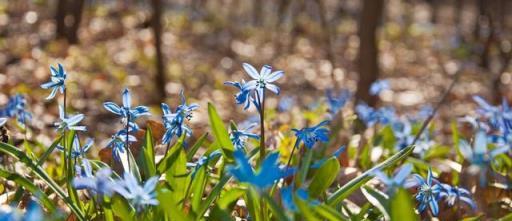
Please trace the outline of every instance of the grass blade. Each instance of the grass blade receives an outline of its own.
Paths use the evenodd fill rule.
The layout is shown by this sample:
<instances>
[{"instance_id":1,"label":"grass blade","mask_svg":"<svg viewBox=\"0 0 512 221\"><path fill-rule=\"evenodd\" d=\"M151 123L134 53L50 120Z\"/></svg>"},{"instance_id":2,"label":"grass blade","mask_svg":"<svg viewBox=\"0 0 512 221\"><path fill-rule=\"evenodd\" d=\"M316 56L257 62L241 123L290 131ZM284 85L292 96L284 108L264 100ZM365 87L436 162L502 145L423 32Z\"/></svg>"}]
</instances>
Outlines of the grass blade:
<instances>
[{"instance_id":1,"label":"grass blade","mask_svg":"<svg viewBox=\"0 0 512 221\"><path fill-rule=\"evenodd\" d=\"M0 177L2 177L6 179L14 182L22 187L26 190L32 193L32 195L39 199L43 205L47 208L49 213L52 213L56 208L52 201L51 201L45 193L33 184L33 182L18 174L8 172L8 171L1 169L0 170Z\"/></svg>"},{"instance_id":2,"label":"grass blade","mask_svg":"<svg viewBox=\"0 0 512 221\"><path fill-rule=\"evenodd\" d=\"M228 161L232 161L232 156L234 149L233 145L230 139L229 134L222 120L218 114L215 107L210 103L208 103L208 112L211 129L213 130L216 139L219 143L225 157Z\"/></svg>"},{"instance_id":3,"label":"grass blade","mask_svg":"<svg viewBox=\"0 0 512 221\"><path fill-rule=\"evenodd\" d=\"M408 156L413 150L415 146L410 146L403 149L392 156L386 160L377 165L355 178L350 181L337 190L330 196L328 198L326 202L328 205L332 206L342 201L343 200L373 177L372 173L376 170L382 169L392 165Z\"/></svg>"},{"instance_id":4,"label":"grass blade","mask_svg":"<svg viewBox=\"0 0 512 221\"><path fill-rule=\"evenodd\" d=\"M50 187L69 207L77 217L80 220L85 220L85 216L79 208L78 205L74 204L71 200L55 181L44 171L44 169L34 163L31 158L30 158L23 152L17 148L11 145L1 142L0 143L0 151L5 153L9 155L23 163L28 167L32 169L32 171Z\"/></svg>"}]
</instances>

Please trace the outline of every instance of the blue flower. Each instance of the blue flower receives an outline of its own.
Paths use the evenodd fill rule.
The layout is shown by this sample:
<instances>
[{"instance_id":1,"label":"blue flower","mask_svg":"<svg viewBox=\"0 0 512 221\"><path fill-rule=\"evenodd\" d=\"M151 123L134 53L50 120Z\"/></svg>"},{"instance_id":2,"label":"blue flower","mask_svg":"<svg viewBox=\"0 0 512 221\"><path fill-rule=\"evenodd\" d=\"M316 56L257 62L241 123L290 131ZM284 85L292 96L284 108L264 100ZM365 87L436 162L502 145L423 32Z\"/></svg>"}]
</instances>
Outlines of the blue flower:
<instances>
[{"instance_id":1,"label":"blue flower","mask_svg":"<svg viewBox=\"0 0 512 221\"><path fill-rule=\"evenodd\" d=\"M448 205L451 207L460 202L465 203L471 207L472 209L476 209L476 204L472 198L471 193L467 190L463 188L459 187L452 186L447 184L440 184L442 188L442 190L440 193L440 197L445 199Z\"/></svg>"},{"instance_id":2,"label":"blue flower","mask_svg":"<svg viewBox=\"0 0 512 221\"><path fill-rule=\"evenodd\" d=\"M258 124L255 123L251 123L253 124L250 124L246 127L241 129L237 129L233 128L230 134L230 139L236 149L240 149L243 150L245 146L246 142L248 138L256 139L260 139L259 135L249 132Z\"/></svg>"},{"instance_id":3,"label":"blue flower","mask_svg":"<svg viewBox=\"0 0 512 221\"><path fill-rule=\"evenodd\" d=\"M263 161L258 171L256 173L253 169L248 158L245 155L243 151L239 150L235 150L234 157L236 162L236 166L231 165L227 167L227 171L235 177L238 181L251 184L259 190L265 189L269 187L282 178L284 178L292 174L294 170L285 168L281 169L278 163L279 155L280 154L276 153L269 154Z\"/></svg>"},{"instance_id":4,"label":"blue flower","mask_svg":"<svg viewBox=\"0 0 512 221\"><path fill-rule=\"evenodd\" d=\"M418 208L419 212L422 212L429 206L433 216L437 216L439 212L438 202L439 195L442 189L437 180L433 179L431 169L429 169L426 181L420 176L418 174L414 174L415 186L419 187L418 188L418 192L416 195L416 199L419 203Z\"/></svg>"},{"instance_id":5,"label":"blue flower","mask_svg":"<svg viewBox=\"0 0 512 221\"><path fill-rule=\"evenodd\" d=\"M122 162L123 157L126 153L126 149L125 147L126 141L125 143L126 138L127 137L122 135L118 136L114 135L111 140L107 145L108 148L109 146L112 150L112 153L113 159L117 161L118 162ZM134 137L130 135L128 138L130 142L133 141ZM129 139L132 138L132 140Z\"/></svg>"},{"instance_id":6,"label":"blue flower","mask_svg":"<svg viewBox=\"0 0 512 221\"><path fill-rule=\"evenodd\" d=\"M185 95L184 97L184 92L182 89L180 92L181 104L177 107L176 112L182 114L188 120L190 120L192 117L192 111L193 111L199 108L199 105L195 103L193 103L189 105L187 105Z\"/></svg>"},{"instance_id":7,"label":"blue flower","mask_svg":"<svg viewBox=\"0 0 512 221\"><path fill-rule=\"evenodd\" d=\"M193 167L191 174L191 178L194 179L195 175L199 169L203 166L208 164L210 162L216 158L220 157L222 154L220 150L216 150L212 152L207 156L203 156L194 163L187 163L187 167Z\"/></svg>"},{"instance_id":8,"label":"blue flower","mask_svg":"<svg viewBox=\"0 0 512 221\"><path fill-rule=\"evenodd\" d=\"M250 89L254 89L258 88L262 90L267 89L275 93L275 94L279 94L280 90L278 86L271 83L284 76L284 71L278 71L272 72L272 67L269 65L264 65L259 73L253 66L247 63L243 63L243 67L247 74L254 79L247 83Z\"/></svg>"},{"instance_id":9,"label":"blue flower","mask_svg":"<svg viewBox=\"0 0 512 221\"><path fill-rule=\"evenodd\" d=\"M0 117L10 117L8 118L16 117L18 123L22 125L25 125L26 121L28 121L32 119L32 115L26 109L26 100L24 96L20 94L16 94L16 95L10 97L6 106L2 109L0 109Z\"/></svg>"},{"instance_id":10,"label":"blue flower","mask_svg":"<svg viewBox=\"0 0 512 221\"><path fill-rule=\"evenodd\" d=\"M158 182L158 177L151 177L145 182L143 186L139 185L135 177L130 173L125 172L123 178L119 180L114 181L115 183L114 187L114 191L118 193L126 199L140 212L145 206L155 206L159 203L156 198L156 194L155 189Z\"/></svg>"},{"instance_id":11,"label":"blue flower","mask_svg":"<svg viewBox=\"0 0 512 221\"><path fill-rule=\"evenodd\" d=\"M360 103L356 105L355 110L359 118L369 127L373 126L376 122L377 123L379 118L378 113L375 109L369 106L365 103Z\"/></svg>"},{"instance_id":12,"label":"blue flower","mask_svg":"<svg viewBox=\"0 0 512 221\"><path fill-rule=\"evenodd\" d=\"M272 72L272 67L268 65L263 66L259 73L251 64L243 63L243 69L254 79L246 83L245 81L239 82L230 82L232 81L225 82L225 84L233 86L239 89L241 91L235 95L235 99L237 104L244 104L244 109L249 108L251 101L260 112L261 104L264 99L264 90L267 89L279 95L280 90L278 86L272 83L284 75L284 71L278 71Z\"/></svg>"},{"instance_id":13,"label":"blue flower","mask_svg":"<svg viewBox=\"0 0 512 221\"><path fill-rule=\"evenodd\" d=\"M474 140L472 149L470 145L466 140L461 140L459 144L459 149L462 154L471 164L469 171L472 173L480 173L480 184L484 186L486 179L487 171L489 167L490 162L498 155L507 152L509 148L508 146L504 146L498 147L492 150L488 150L487 145L487 136L484 130L477 130Z\"/></svg>"},{"instance_id":14,"label":"blue flower","mask_svg":"<svg viewBox=\"0 0 512 221\"><path fill-rule=\"evenodd\" d=\"M291 186L287 186L285 187L284 187L280 190L281 194L281 199L284 207L290 211L295 212L296 212L298 208L297 207L294 201L294 196L299 198L300 200L307 201L312 207L321 203L317 200L310 200L309 197L308 191L304 189L300 188L295 191L293 191L293 187Z\"/></svg>"},{"instance_id":15,"label":"blue flower","mask_svg":"<svg viewBox=\"0 0 512 221\"><path fill-rule=\"evenodd\" d=\"M111 196L114 189L114 185L113 181L111 177L112 172L110 168L103 168L97 171L93 177L92 173L92 169L90 164L88 160L84 158L82 161L82 166L77 172L78 176L73 179L73 186L78 190L86 189L97 195L104 196L102 195ZM84 171L81 170L83 167Z\"/></svg>"},{"instance_id":16,"label":"blue flower","mask_svg":"<svg viewBox=\"0 0 512 221\"><path fill-rule=\"evenodd\" d=\"M75 134L73 141L71 153L71 157L74 158L84 158L86 153L90 148L93 144L94 142L93 140L89 138L86 142L84 146L81 147L80 145L80 141L77 134ZM59 144L56 148L61 151L64 151L64 147L60 145Z\"/></svg>"},{"instance_id":17,"label":"blue flower","mask_svg":"<svg viewBox=\"0 0 512 221\"><path fill-rule=\"evenodd\" d=\"M233 82L229 81L225 82L226 85L230 85L235 87L239 89L240 90L235 96L235 100L236 104L242 104L244 105L244 109L248 109L249 108L252 101L251 94L252 96L252 91L248 84L247 85L243 79L242 82Z\"/></svg>"},{"instance_id":18,"label":"blue flower","mask_svg":"<svg viewBox=\"0 0 512 221\"><path fill-rule=\"evenodd\" d=\"M70 116L65 116L65 114L63 106L59 106L59 115L60 121L55 123L55 127L56 126L58 131L66 131L71 130L82 131L86 131L86 127L77 125L84 117L84 115L83 114L79 114Z\"/></svg>"},{"instance_id":19,"label":"blue flower","mask_svg":"<svg viewBox=\"0 0 512 221\"><path fill-rule=\"evenodd\" d=\"M22 211L15 207L13 207L6 205L2 205L0 208L0 220L3 221L40 221L44 220L44 214L42 209L41 206L31 199L27 206L25 211Z\"/></svg>"},{"instance_id":20,"label":"blue flower","mask_svg":"<svg viewBox=\"0 0 512 221\"><path fill-rule=\"evenodd\" d=\"M357 105L355 109L358 116L366 125L368 127L370 127L378 123L385 125L395 122L397 117L395 111L392 107L384 107L377 109L375 109L369 106L365 103L362 102Z\"/></svg>"},{"instance_id":21,"label":"blue flower","mask_svg":"<svg viewBox=\"0 0 512 221\"><path fill-rule=\"evenodd\" d=\"M122 93L122 107L118 106L118 105L112 102L106 102L104 103L104 107L109 111L121 117L125 120L129 117L130 122L132 122L141 116L145 116L150 115L149 110L149 108L145 106L138 106L134 108L132 108L131 103L131 96L129 91L126 87Z\"/></svg>"},{"instance_id":22,"label":"blue flower","mask_svg":"<svg viewBox=\"0 0 512 221\"><path fill-rule=\"evenodd\" d=\"M373 172L374 175L385 185L386 185L388 192L392 193L396 188L400 187L404 187L407 178L410 174L412 170L412 165L410 164L404 164L400 169L393 177L389 177L384 173L380 170L377 170Z\"/></svg>"},{"instance_id":23,"label":"blue flower","mask_svg":"<svg viewBox=\"0 0 512 221\"><path fill-rule=\"evenodd\" d=\"M341 90L338 92L333 91L335 90L329 89L327 90L326 91L326 96L327 100L328 110L331 115L335 115L344 107L351 97L352 95L349 90Z\"/></svg>"},{"instance_id":24,"label":"blue flower","mask_svg":"<svg viewBox=\"0 0 512 221\"><path fill-rule=\"evenodd\" d=\"M162 102L161 106L163 113L162 117L164 126L166 130L162 139L162 144L166 144L170 143L174 136L181 137L184 132L186 136L190 136L192 131L184 122L186 116L184 112L181 112L178 108L176 113L172 113L172 111L167 104L163 103Z\"/></svg>"},{"instance_id":25,"label":"blue flower","mask_svg":"<svg viewBox=\"0 0 512 221\"><path fill-rule=\"evenodd\" d=\"M495 128L500 128L503 124L503 117L502 112L500 109L500 107L491 105L485 101L482 97L478 96L473 96L473 99L479 106L476 111L483 117L488 119L490 124Z\"/></svg>"},{"instance_id":26,"label":"blue flower","mask_svg":"<svg viewBox=\"0 0 512 221\"><path fill-rule=\"evenodd\" d=\"M296 145L298 146L302 141L306 147L310 149L314 146L314 144L320 141L321 142L328 142L329 138L329 133L328 129L323 126L325 126L330 122L328 121L322 121L322 122L315 126L311 127L306 127L302 129L298 130L299 129L292 129L295 133L295 137L296 135L297 139Z\"/></svg>"},{"instance_id":27,"label":"blue flower","mask_svg":"<svg viewBox=\"0 0 512 221\"><path fill-rule=\"evenodd\" d=\"M373 82L370 87L369 92L372 95L377 95L383 91L385 90L389 90L390 88L389 81L387 80L378 80L374 82Z\"/></svg>"},{"instance_id":28,"label":"blue flower","mask_svg":"<svg viewBox=\"0 0 512 221\"><path fill-rule=\"evenodd\" d=\"M64 93L65 87L65 82L67 73L66 72L61 64L58 64L58 70L56 69L52 66L50 66L51 76L51 77L50 81L41 85L41 88L45 89L49 89L51 88L52 90L50 94L46 99L49 100L54 98L58 90L60 93Z\"/></svg>"},{"instance_id":29,"label":"blue flower","mask_svg":"<svg viewBox=\"0 0 512 221\"><path fill-rule=\"evenodd\" d=\"M7 120L7 118L0 118L0 127L4 126L6 124Z\"/></svg>"}]
</instances>

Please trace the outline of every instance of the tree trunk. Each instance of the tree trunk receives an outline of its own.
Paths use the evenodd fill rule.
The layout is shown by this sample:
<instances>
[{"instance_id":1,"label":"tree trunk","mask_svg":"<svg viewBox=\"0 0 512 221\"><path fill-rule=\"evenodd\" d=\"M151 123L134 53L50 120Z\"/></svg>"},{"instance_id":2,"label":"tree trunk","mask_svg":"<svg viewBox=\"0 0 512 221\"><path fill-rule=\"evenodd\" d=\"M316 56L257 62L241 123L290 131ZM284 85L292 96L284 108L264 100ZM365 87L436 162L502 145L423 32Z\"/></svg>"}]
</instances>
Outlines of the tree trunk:
<instances>
[{"instance_id":1,"label":"tree trunk","mask_svg":"<svg viewBox=\"0 0 512 221\"><path fill-rule=\"evenodd\" d=\"M363 101L374 107L377 101L376 97L369 94L369 89L372 83L377 80L379 75L377 39L377 31L383 12L383 0L364 0L359 24L358 33L360 41L358 57L358 63L359 79L356 94L356 101Z\"/></svg>"},{"instance_id":2,"label":"tree trunk","mask_svg":"<svg viewBox=\"0 0 512 221\"><path fill-rule=\"evenodd\" d=\"M78 30L80 26L81 21L84 8L84 0L75 0L73 5L72 3L72 8L71 12L73 17L73 22L71 26L69 28L67 32L67 39L70 44L77 44L79 41L78 34Z\"/></svg>"},{"instance_id":3,"label":"tree trunk","mask_svg":"<svg viewBox=\"0 0 512 221\"><path fill-rule=\"evenodd\" d=\"M161 46L162 24L161 25L162 9L162 4L161 0L151 0L152 10L153 8L153 13L151 25L153 30L156 61L155 60L156 69L155 84L158 96L158 101L165 101L166 92L165 87L166 83L165 74L165 68Z\"/></svg>"},{"instance_id":4,"label":"tree trunk","mask_svg":"<svg viewBox=\"0 0 512 221\"><path fill-rule=\"evenodd\" d=\"M66 37L66 29L65 20L67 9L67 1L65 0L58 0L57 2L57 6L55 14L56 28L56 37L57 39Z\"/></svg>"},{"instance_id":5,"label":"tree trunk","mask_svg":"<svg viewBox=\"0 0 512 221\"><path fill-rule=\"evenodd\" d=\"M260 26L262 23L262 19L263 19L262 15L263 11L263 1L261 0L253 0L253 22L254 26Z\"/></svg>"}]
</instances>

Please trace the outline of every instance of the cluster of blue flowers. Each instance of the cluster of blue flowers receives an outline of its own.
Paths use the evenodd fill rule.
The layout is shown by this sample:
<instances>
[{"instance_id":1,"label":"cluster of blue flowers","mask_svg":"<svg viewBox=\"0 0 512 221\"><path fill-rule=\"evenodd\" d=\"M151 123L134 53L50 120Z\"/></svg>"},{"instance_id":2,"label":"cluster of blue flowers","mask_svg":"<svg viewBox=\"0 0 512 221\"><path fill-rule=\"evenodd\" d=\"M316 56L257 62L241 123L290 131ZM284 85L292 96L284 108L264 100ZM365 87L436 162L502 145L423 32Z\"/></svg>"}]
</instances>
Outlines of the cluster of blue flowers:
<instances>
[{"instance_id":1,"label":"cluster of blue flowers","mask_svg":"<svg viewBox=\"0 0 512 221\"><path fill-rule=\"evenodd\" d=\"M439 207L438 202L441 200L445 200L448 206L452 207L461 203L465 203L472 209L476 209L476 204L472 198L471 193L467 190L463 188L439 182L439 181L433 178L432 171L430 168L428 172L426 180L421 176L417 174L413 174L411 179L412 165L410 164L404 164L393 177L389 177L381 171L374 171L373 174L387 187L387 191L389 194L393 194L397 188L403 187L404 188L417 188L416 199L418 202L418 211L423 212L428 206L433 216L437 216L439 213Z\"/></svg>"},{"instance_id":2,"label":"cluster of blue flowers","mask_svg":"<svg viewBox=\"0 0 512 221\"><path fill-rule=\"evenodd\" d=\"M479 106L477 110L478 117L466 116L460 121L469 123L473 126L475 133L472 145L468 141L463 139L459 141L459 151L470 164L469 172L475 174L479 174L480 185L484 187L487 183L487 176L490 171L490 168L496 157L501 154L511 151L512 139L512 111L505 99L500 106L493 106L486 102L483 98L474 95L473 99Z\"/></svg>"},{"instance_id":3,"label":"cluster of blue flowers","mask_svg":"<svg viewBox=\"0 0 512 221\"><path fill-rule=\"evenodd\" d=\"M33 118L30 112L28 112L26 106L27 106L27 102L23 94L17 94L13 96L12 96L8 99L8 103L6 104L4 108L0 108L0 118L16 118L17 122L22 126L23 126L29 121Z\"/></svg>"},{"instance_id":4,"label":"cluster of blue flowers","mask_svg":"<svg viewBox=\"0 0 512 221\"><path fill-rule=\"evenodd\" d=\"M69 155L74 162L76 176L73 180L74 187L79 190L84 189L88 190L90 193L101 196L111 196L114 192L119 194L131 202L134 207L140 210L147 205L157 205L155 189L158 181L158 177L153 177L149 179L141 187L133 175L126 170L122 179L112 179L112 170L109 168L101 168L93 174L93 171L90 163L86 156L87 151L91 148L94 142L92 139L88 139L82 147L77 133L75 134ZM139 106L132 108L130 92L126 88L122 94L123 99L122 107L112 102L105 102L104 107L109 111L119 116L126 127L115 134L109 144L113 151L113 155L115 159L120 160L121 156L125 154L128 143L136 141L135 137L129 133L139 130L139 126L134 121L141 116L149 115L149 109L144 106ZM58 91L66 96L66 87L65 83L67 74L63 66L59 63L58 68L50 67L51 73L51 80L41 85L42 89L51 89L51 92L47 99L53 99ZM77 125L86 117L82 114L66 115L65 104L59 106L59 121L55 124L58 131L63 133L67 131L86 131L86 126ZM58 145L57 149L61 151L65 151L64 145Z\"/></svg>"},{"instance_id":5,"label":"cluster of blue flowers","mask_svg":"<svg viewBox=\"0 0 512 221\"><path fill-rule=\"evenodd\" d=\"M180 137L184 134L185 136L189 136L192 134L192 130L185 124L185 120L190 120L192 117L192 111L193 111L199 108L199 105L194 103L189 105L186 103L186 99L183 90L180 93L181 103L176 109L174 114L171 109L167 104L163 103L161 104L161 108L163 112L163 121L166 131L162 139L162 144L168 144L172 141L173 137Z\"/></svg>"},{"instance_id":6,"label":"cluster of blue flowers","mask_svg":"<svg viewBox=\"0 0 512 221\"><path fill-rule=\"evenodd\" d=\"M0 220L5 221L44 221L43 210L39 204L32 200L30 200L25 210L26 211L22 211L16 207L10 207L12 206L4 205L0 206Z\"/></svg>"}]
</instances>

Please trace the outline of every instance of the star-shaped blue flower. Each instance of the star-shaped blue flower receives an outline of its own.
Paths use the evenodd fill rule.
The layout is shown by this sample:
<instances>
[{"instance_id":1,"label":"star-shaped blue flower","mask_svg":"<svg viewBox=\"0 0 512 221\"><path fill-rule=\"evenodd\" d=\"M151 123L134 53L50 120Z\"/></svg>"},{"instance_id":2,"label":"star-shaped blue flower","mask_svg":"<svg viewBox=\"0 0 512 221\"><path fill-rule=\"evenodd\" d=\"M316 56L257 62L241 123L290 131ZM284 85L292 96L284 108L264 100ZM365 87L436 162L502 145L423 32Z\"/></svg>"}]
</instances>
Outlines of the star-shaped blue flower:
<instances>
[{"instance_id":1,"label":"star-shaped blue flower","mask_svg":"<svg viewBox=\"0 0 512 221\"><path fill-rule=\"evenodd\" d=\"M67 73L66 72L61 64L58 64L58 69L57 69L52 66L50 66L51 76L50 81L41 85L41 88L46 89L52 89L51 93L50 94L46 99L48 100L53 99L58 91L60 91L60 93L64 93L65 87L65 82Z\"/></svg>"},{"instance_id":2,"label":"star-shaped blue flower","mask_svg":"<svg viewBox=\"0 0 512 221\"><path fill-rule=\"evenodd\" d=\"M439 195L442 189L442 188L437 180L433 179L432 173L431 169L429 169L426 181L420 175L416 174L412 175L414 176L415 183L418 188L418 192L416 195L416 200L419 202L418 209L419 212L423 212L428 206L433 214L433 216L437 216L439 212L439 207L437 202L439 198Z\"/></svg>"},{"instance_id":3,"label":"star-shaped blue flower","mask_svg":"<svg viewBox=\"0 0 512 221\"><path fill-rule=\"evenodd\" d=\"M56 126L58 131L67 131L71 130L82 131L86 131L86 127L77 125L84 117L84 115L82 114L78 114L69 116L65 116L65 114L63 106L59 106L59 115L60 121L55 123L55 127Z\"/></svg>"},{"instance_id":4,"label":"star-shaped blue flower","mask_svg":"<svg viewBox=\"0 0 512 221\"><path fill-rule=\"evenodd\" d=\"M155 189L158 182L158 177L152 177L147 180L142 186L138 183L135 177L130 173L125 172L123 178L119 180L114 181L115 183L114 187L114 191L118 193L126 199L140 212L145 206L155 206L159 203L156 198L156 194Z\"/></svg>"},{"instance_id":5,"label":"star-shaped blue flower","mask_svg":"<svg viewBox=\"0 0 512 221\"><path fill-rule=\"evenodd\" d=\"M71 153L71 157L74 158L84 158L88 150L90 149L94 142L95 141L89 138L83 146L80 146L80 141L77 134L75 134L73 141ZM61 151L64 151L64 147L60 145L59 144L56 148Z\"/></svg>"},{"instance_id":6,"label":"star-shaped blue flower","mask_svg":"<svg viewBox=\"0 0 512 221\"><path fill-rule=\"evenodd\" d=\"M468 205L473 209L476 209L476 204L472 197L470 192L466 189L459 187L453 186L446 184L442 183L444 184L440 184L442 188L442 190L440 193L440 197L445 199L448 205L448 206L452 207L453 206L457 203L464 203Z\"/></svg>"},{"instance_id":7,"label":"star-shaped blue flower","mask_svg":"<svg viewBox=\"0 0 512 221\"><path fill-rule=\"evenodd\" d=\"M389 193L393 193L394 190L399 187L404 187L407 178L410 174L412 170L412 165L410 164L404 164L400 169L392 178L388 176L380 170L374 171L373 174L384 184L385 184Z\"/></svg>"},{"instance_id":8,"label":"star-shaped blue flower","mask_svg":"<svg viewBox=\"0 0 512 221\"><path fill-rule=\"evenodd\" d=\"M93 176L92 172L92 168L88 160L84 158L82 161L82 167L77 167L77 174L78 176L73 179L73 186L78 190L86 189L90 191L94 194L102 196L111 196L113 192L113 188L114 184L111 176L112 172L110 168L103 168L99 170Z\"/></svg>"},{"instance_id":9,"label":"star-shaped blue flower","mask_svg":"<svg viewBox=\"0 0 512 221\"><path fill-rule=\"evenodd\" d=\"M240 81L242 82L236 82L228 81L224 83L227 85L233 86L240 90L235 96L235 103L241 105L239 104L244 104L244 109L248 109L249 108L253 98L251 97L252 95L252 88L248 86L251 86L247 84L246 84L244 80Z\"/></svg>"},{"instance_id":10,"label":"star-shaped blue flower","mask_svg":"<svg viewBox=\"0 0 512 221\"><path fill-rule=\"evenodd\" d=\"M255 80L248 81L249 88L254 89L258 88L263 89L267 89L271 91L276 94L279 94L280 90L278 86L272 83L280 78L285 75L283 71L276 71L272 72L272 67L269 65L264 65L259 73L252 65L247 63L243 63L243 67L247 74Z\"/></svg>"},{"instance_id":11,"label":"star-shaped blue flower","mask_svg":"<svg viewBox=\"0 0 512 221\"><path fill-rule=\"evenodd\" d=\"M253 124L250 124L244 128L242 128L232 129L230 136L231 141L236 149L244 149L246 142L248 138L257 139L261 138L256 134L249 132L258 125L255 123L251 123Z\"/></svg>"},{"instance_id":12,"label":"star-shaped blue flower","mask_svg":"<svg viewBox=\"0 0 512 221\"><path fill-rule=\"evenodd\" d=\"M344 107L351 97L352 96L349 90L341 90L337 92L331 89L327 89L329 90L326 90L326 96L328 108L328 110L331 115L335 115Z\"/></svg>"},{"instance_id":13,"label":"star-shaped blue flower","mask_svg":"<svg viewBox=\"0 0 512 221\"><path fill-rule=\"evenodd\" d=\"M134 122L138 117L150 115L149 110L149 108L145 106L138 106L132 109L132 105L130 91L126 88L125 88L122 93L122 107L112 102L106 102L104 103L104 107L109 111L123 118L123 120L127 119L129 117L130 122Z\"/></svg>"},{"instance_id":14,"label":"star-shaped blue flower","mask_svg":"<svg viewBox=\"0 0 512 221\"><path fill-rule=\"evenodd\" d=\"M296 145L298 146L302 141L307 148L311 149L314 145L316 143L320 141L321 142L328 142L329 138L329 132L327 128L324 127L330 122L328 121L324 121L313 127L306 127L299 130L300 129L292 129L295 133L295 137L296 135L297 139Z\"/></svg>"},{"instance_id":15,"label":"star-shaped blue flower","mask_svg":"<svg viewBox=\"0 0 512 221\"><path fill-rule=\"evenodd\" d=\"M259 190L263 190L269 187L279 180L293 174L293 169L281 168L278 163L279 155L278 153L273 153L269 155L263 160L259 169L256 173L254 169L253 169L248 158L246 157L244 152L240 150L235 150L234 155L236 166L231 165L227 167L227 171L235 177L238 181L251 184Z\"/></svg>"}]
</instances>

